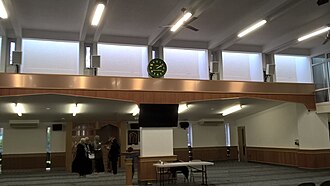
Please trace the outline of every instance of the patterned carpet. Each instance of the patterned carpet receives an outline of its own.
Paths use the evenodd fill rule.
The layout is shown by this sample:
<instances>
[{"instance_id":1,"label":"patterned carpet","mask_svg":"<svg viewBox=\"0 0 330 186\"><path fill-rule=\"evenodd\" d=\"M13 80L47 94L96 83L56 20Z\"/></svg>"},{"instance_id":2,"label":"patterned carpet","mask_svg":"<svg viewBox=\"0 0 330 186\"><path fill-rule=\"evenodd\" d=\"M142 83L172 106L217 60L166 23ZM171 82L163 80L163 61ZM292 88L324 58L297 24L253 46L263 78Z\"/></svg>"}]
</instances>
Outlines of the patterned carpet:
<instances>
[{"instance_id":1,"label":"patterned carpet","mask_svg":"<svg viewBox=\"0 0 330 186\"><path fill-rule=\"evenodd\" d=\"M317 185L320 185L323 181L330 180L330 170L304 170L290 167L278 166L255 163L229 162L216 162L214 166L208 166L208 181L209 185L248 186L293 186L305 182L313 182ZM125 174L123 169L120 169L118 174L114 175L109 173L101 173L89 175L85 177L80 177L76 174L59 171L35 172L31 171L7 172L0 174L0 185L3 186L79 186L121 186L125 185ZM164 183L169 186L174 185L190 186L201 185L201 178L200 174L194 174L195 182L185 182L183 175L179 174L176 183ZM133 181L134 185L139 185L136 174ZM154 182L152 183L140 183L140 185L159 185Z\"/></svg>"}]
</instances>

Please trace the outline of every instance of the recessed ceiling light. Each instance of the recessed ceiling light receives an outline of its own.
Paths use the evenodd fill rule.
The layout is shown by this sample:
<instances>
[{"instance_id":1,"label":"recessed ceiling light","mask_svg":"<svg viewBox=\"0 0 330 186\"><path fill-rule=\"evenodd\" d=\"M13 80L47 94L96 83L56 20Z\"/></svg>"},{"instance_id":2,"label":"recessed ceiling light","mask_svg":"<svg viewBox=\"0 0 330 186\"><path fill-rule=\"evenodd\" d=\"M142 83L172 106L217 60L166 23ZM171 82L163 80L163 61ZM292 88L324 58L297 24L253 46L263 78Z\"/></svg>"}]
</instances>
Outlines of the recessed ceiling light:
<instances>
[{"instance_id":1,"label":"recessed ceiling light","mask_svg":"<svg viewBox=\"0 0 330 186\"><path fill-rule=\"evenodd\" d=\"M52 108L47 107L46 110L50 110Z\"/></svg>"}]
</instances>

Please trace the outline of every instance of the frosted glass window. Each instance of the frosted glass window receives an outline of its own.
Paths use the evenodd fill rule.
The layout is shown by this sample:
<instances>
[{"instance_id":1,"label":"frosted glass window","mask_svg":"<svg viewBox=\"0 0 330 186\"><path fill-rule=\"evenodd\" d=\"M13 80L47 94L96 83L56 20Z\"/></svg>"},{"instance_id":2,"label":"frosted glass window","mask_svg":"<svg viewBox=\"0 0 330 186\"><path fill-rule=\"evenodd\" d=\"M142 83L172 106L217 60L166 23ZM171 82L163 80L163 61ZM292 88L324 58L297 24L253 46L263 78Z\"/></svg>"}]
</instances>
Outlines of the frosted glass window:
<instances>
[{"instance_id":1,"label":"frosted glass window","mask_svg":"<svg viewBox=\"0 0 330 186\"><path fill-rule=\"evenodd\" d=\"M91 68L91 46L85 46L85 60L86 68Z\"/></svg>"},{"instance_id":2,"label":"frosted glass window","mask_svg":"<svg viewBox=\"0 0 330 186\"><path fill-rule=\"evenodd\" d=\"M309 58L306 56L297 56L279 55L275 55L275 65L276 81L279 82L283 82L304 83L312 83L312 77L311 66Z\"/></svg>"},{"instance_id":3,"label":"frosted glass window","mask_svg":"<svg viewBox=\"0 0 330 186\"><path fill-rule=\"evenodd\" d=\"M165 78L188 79L209 79L208 72L208 66L207 51L205 50L182 49L167 48L164 48L164 61L166 62L167 66L167 73L165 74Z\"/></svg>"},{"instance_id":4,"label":"frosted glass window","mask_svg":"<svg viewBox=\"0 0 330 186\"><path fill-rule=\"evenodd\" d=\"M9 64L13 64L13 60L12 62L13 58L13 53L15 50L16 46L16 42L14 41L10 41L9 44Z\"/></svg>"},{"instance_id":5,"label":"frosted glass window","mask_svg":"<svg viewBox=\"0 0 330 186\"><path fill-rule=\"evenodd\" d=\"M98 75L103 76L113 76L134 77L148 77L147 68L148 63L147 46L136 46L118 45L102 44L98 44L98 52L101 57L101 62L100 66L101 66L98 70Z\"/></svg>"},{"instance_id":6,"label":"frosted glass window","mask_svg":"<svg viewBox=\"0 0 330 186\"><path fill-rule=\"evenodd\" d=\"M21 72L24 73L52 74L79 74L79 43L77 42L52 41L48 40L43 40L23 39L22 42L22 61Z\"/></svg>"},{"instance_id":7,"label":"frosted glass window","mask_svg":"<svg viewBox=\"0 0 330 186\"><path fill-rule=\"evenodd\" d=\"M222 52L223 64L223 79L226 80L252 81L263 81L262 59L261 54L257 53L248 53L228 52Z\"/></svg>"}]
</instances>

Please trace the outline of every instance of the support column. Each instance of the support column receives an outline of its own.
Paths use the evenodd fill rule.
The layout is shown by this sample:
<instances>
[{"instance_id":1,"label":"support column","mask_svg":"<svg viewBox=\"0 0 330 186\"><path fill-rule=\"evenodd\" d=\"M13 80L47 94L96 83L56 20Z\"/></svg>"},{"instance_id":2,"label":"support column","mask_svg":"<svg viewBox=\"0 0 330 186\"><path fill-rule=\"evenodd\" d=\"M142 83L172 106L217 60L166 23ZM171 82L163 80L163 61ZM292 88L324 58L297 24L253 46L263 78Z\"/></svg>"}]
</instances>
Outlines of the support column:
<instances>
[{"instance_id":1,"label":"support column","mask_svg":"<svg viewBox=\"0 0 330 186\"><path fill-rule=\"evenodd\" d=\"M222 52L220 51L209 51L209 66L210 80L222 80L223 78L223 73L222 56Z\"/></svg>"},{"instance_id":2,"label":"support column","mask_svg":"<svg viewBox=\"0 0 330 186\"><path fill-rule=\"evenodd\" d=\"M70 172L72 171L71 168L73 167L71 167L73 159L72 148L73 148L72 139L72 122L68 122L70 123L66 123L65 127L66 131L66 161L65 165L66 167L66 171Z\"/></svg>"},{"instance_id":3,"label":"support column","mask_svg":"<svg viewBox=\"0 0 330 186\"><path fill-rule=\"evenodd\" d=\"M152 57L153 47L152 46L148 46L147 48L148 52L147 50L148 58L148 62L150 62L152 60L153 56Z\"/></svg>"},{"instance_id":4,"label":"support column","mask_svg":"<svg viewBox=\"0 0 330 186\"><path fill-rule=\"evenodd\" d=\"M262 56L263 73L264 77L264 82L276 82L275 67L275 63L274 54L267 54L263 53Z\"/></svg>"},{"instance_id":5,"label":"support column","mask_svg":"<svg viewBox=\"0 0 330 186\"><path fill-rule=\"evenodd\" d=\"M97 42L94 42L92 46L92 55L98 55L98 51ZM93 71L93 75L96 76L97 76L98 69L96 68L92 68L91 70Z\"/></svg>"},{"instance_id":6,"label":"support column","mask_svg":"<svg viewBox=\"0 0 330 186\"><path fill-rule=\"evenodd\" d=\"M1 55L0 68L0 72L6 72L7 53L8 47L7 40L8 42L7 37L2 37L1 48Z\"/></svg>"},{"instance_id":7,"label":"support column","mask_svg":"<svg viewBox=\"0 0 330 186\"><path fill-rule=\"evenodd\" d=\"M157 58L164 59L163 48L164 47L161 46L157 47L152 47L152 51L156 52L155 53L155 58Z\"/></svg>"},{"instance_id":8,"label":"support column","mask_svg":"<svg viewBox=\"0 0 330 186\"><path fill-rule=\"evenodd\" d=\"M85 43L82 41L80 41L79 44L79 75L87 75L85 71Z\"/></svg>"}]
</instances>

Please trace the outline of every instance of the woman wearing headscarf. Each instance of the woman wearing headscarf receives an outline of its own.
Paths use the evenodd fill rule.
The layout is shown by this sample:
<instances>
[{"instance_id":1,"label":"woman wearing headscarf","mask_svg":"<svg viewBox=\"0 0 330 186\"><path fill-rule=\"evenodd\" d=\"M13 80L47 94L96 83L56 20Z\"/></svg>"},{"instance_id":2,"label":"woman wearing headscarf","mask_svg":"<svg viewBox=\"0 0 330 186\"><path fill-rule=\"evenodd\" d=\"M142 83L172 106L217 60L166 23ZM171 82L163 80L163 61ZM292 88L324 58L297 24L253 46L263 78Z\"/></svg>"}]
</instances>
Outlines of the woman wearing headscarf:
<instances>
[{"instance_id":1,"label":"woman wearing headscarf","mask_svg":"<svg viewBox=\"0 0 330 186\"><path fill-rule=\"evenodd\" d=\"M72 163L72 172L80 173L78 174L83 177L92 172L90 172L90 168L89 161L90 161L88 157L88 153L86 150L85 138L81 138L80 142L77 145L76 154L74 159Z\"/></svg>"}]
</instances>

